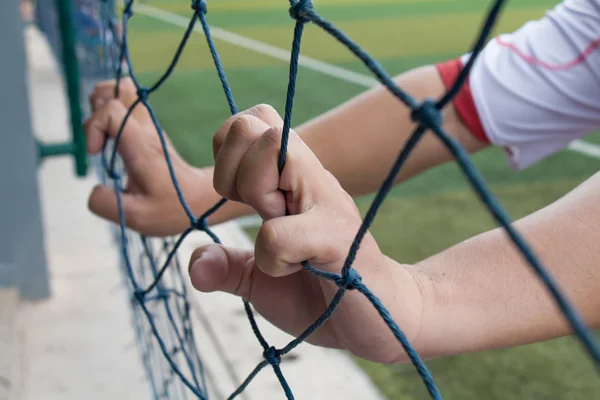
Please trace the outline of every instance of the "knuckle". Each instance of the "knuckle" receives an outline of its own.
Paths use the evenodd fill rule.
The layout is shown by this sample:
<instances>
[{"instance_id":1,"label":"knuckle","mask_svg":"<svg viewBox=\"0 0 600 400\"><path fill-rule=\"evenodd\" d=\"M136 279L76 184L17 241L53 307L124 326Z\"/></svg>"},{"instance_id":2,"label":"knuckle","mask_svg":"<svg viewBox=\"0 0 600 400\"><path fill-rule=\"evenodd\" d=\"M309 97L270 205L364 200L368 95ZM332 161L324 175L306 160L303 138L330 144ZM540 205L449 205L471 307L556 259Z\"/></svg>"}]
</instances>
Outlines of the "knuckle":
<instances>
[{"instance_id":1,"label":"knuckle","mask_svg":"<svg viewBox=\"0 0 600 400\"><path fill-rule=\"evenodd\" d=\"M278 123L281 119L278 113L275 108L270 105L262 103L264 104L259 104L253 107L249 111L250 113L260 119L269 124L274 124Z\"/></svg>"},{"instance_id":2,"label":"knuckle","mask_svg":"<svg viewBox=\"0 0 600 400\"><path fill-rule=\"evenodd\" d=\"M221 196L229 200L234 200L233 197L232 192L233 192L228 185L221 180L216 180L216 178L213 184L215 191Z\"/></svg>"},{"instance_id":3,"label":"knuckle","mask_svg":"<svg viewBox=\"0 0 600 400\"><path fill-rule=\"evenodd\" d=\"M100 82L99 82L95 85L93 90L91 94L91 96L93 96L104 90L108 87L111 81L107 81L105 80Z\"/></svg>"},{"instance_id":4,"label":"knuckle","mask_svg":"<svg viewBox=\"0 0 600 400\"><path fill-rule=\"evenodd\" d=\"M262 134L261 139L267 147L272 148L270 147L279 148L281 145L283 127L272 127Z\"/></svg>"},{"instance_id":5,"label":"knuckle","mask_svg":"<svg viewBox=\"0 0 600 400\"><path fill-rule=\"evenodd\" d=\"M213 149L215 157L218 152L220 148L223 144L228 134L232 124L238 116L238 114L228 117L223 124L219 127L213 136Z\"/></svg>"},{"instance_id":6,"label":"knuckle","mask_svg":"<svg viewBox=\"0 0 600 400\"><path fill-rule=\"evenodd\" d=\"M229 188L229 184L222 178L221 174L221 170L217 165L214 170L213 177L213 186L215 190L219 195L231 200L231 196Z\"/></svg>"},{"instance_id":7,"label":"knuckle","mask_svg":"<svg viewBox=\"0 0 600 400\"><path fill-rule=\"evenodd\" d=\"M251 108L251 110L253 110L256 112L257 116L260 115L268 115L273 113L277 114L276 110L270 105L265 103L260 103L262 104L258 104Z\"/></svg>"},{"instance_id":8,"label":"knuckle","mask_svg":"<svg viewBox=\"0 0 600 400\"><path fill-rule=\"evenodd\" d=\"M222 162L217 162L214 169L213 178L213 187L217 194L229 200L236 201L242 200L239 194L234 182L232 182L227 173L223 170L221 166Z\"/></svg>"},{"instance_id":9,"label":"knuckle","mask_svg":"<svg viewBox=\"0 0 600 400\"><path fill-rule=\"evenodd\" d=\"M252 129L253 117L249 115L240 115L235 118L231 124L229 129L228 138L235 140L239 138L249 139L253 137L252 133Z\"/></svg>"},{"instance_id":10,"label":"knuckle","mask_svg":"<svg viewBox=\"0 0 600 400\"><path fill-rule=\"evenodd\" d=\"M212 142L214 156L216 157L217 154L223 143L224 139L225 133L221 131L217 131L213 137L213 144Z\"/></svg>"},{"instance_id":11,"label":"knuckle","mask_svg":"<svg viewBox=\"0 0 600 400\"><path fill-rule=\"evenodd\" d=\"M257 242L265 253L266 254L272 257L274 256L278 258L277 256L281 250L281 245L279 239L279 233L274 223L270 220L265 222L261 227L258 234L257 238Z\"/></svg>"}]
</instances>

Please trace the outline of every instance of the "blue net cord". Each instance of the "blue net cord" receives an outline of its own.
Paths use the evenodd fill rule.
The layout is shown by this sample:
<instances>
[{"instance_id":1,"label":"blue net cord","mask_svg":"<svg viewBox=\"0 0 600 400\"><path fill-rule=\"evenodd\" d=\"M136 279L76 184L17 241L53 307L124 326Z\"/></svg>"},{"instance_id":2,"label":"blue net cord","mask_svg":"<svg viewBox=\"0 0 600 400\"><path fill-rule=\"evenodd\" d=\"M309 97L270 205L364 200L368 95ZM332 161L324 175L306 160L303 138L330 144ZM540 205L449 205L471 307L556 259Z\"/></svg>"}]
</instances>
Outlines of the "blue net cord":
<instances>
[{"instance_id":1,"label":"blue net cord","mask_svg":"<svg viewBox=\"0 0 600 400\"><path fill-rule=\"evenodd\" d=\"M123 33L119 43L121 48L119 60L125 58L129 73L137 89L138 98L129 111L115 140L110 161L103 159L106 175L112 180L117 195L120 219L121 250L127 276L132 288L134 306L146 319L153 337L170 368L170 377L176 377L200 399L207 398L206 384L202 370L193 340L185 342L184 338L190 338L189 312L179 312L176 319L169 310L166 314L169 325L177 325L177 319L184 322L185 331L172 330L173 341L178 344L175 351L169 350L148 305L163 302L166 306L168 298L182 299L187 311L189 307L185 290L173 290L163 283L167 270L177 270L177 248L193 230L206 232L217 244L221 242L207 225L206 218L220 208L227 200L223 199L198 218L194 216L183 195L172 165L163 132L154 112L148 102L148 97L162 85L173 72L197 21L201 23L231 114L238 112L206 20L207 5L205 0L194 0L192 4L193 16L167 70L150 88L142 87L136 78L128 50L127 22L133 15L133 0L128 0L123 11ZM271 364L287 399L295 398L280 368L281 358L309 337L332 315L347 291L355 290L363 294L375 308L404 349L418 372L432 399L442 398L431 374L400 328L393 320L386 308L371 290L362 283L360 276L352 266L363 239L407 158L422 137L430 130L454 156L473 189L544 284L595 364L600 367L600 351L594 338L584 325L579 315L562 294L553 278L540 262L526 242L512 226L510 219L488 189L483 179L473 166L466 151L442 127L443 120L441 109L451 101L465 81L476 58L483 48L505 2L501 0L493 2L465 67L452 87L439 100L429 99L419 102L395 84L379 63L341 31L314 11L312 0L291 0L289 14L295 21L283 131L278 167L281 172L285 166L302 35L305 25L310 22L329 33L359 58L388 90L411 110L411 116L417 126L400 153L372 203L350 248L341 273L336 274L318 270L305 261L302 266L310 273L333 282L340 288L322 315L300 335L281 349L270 346L261 332L249 303L243 302L252 329L263 350L263 359L228 398L233 399L240 395L262 369ZM177 196L190 221L190 226L173 245L164 247L167 255L160 268L155 264L150 264L151 281L145 285L141 284L131 263L124 214L121 201L123 179L116 169L116 149L123 132L123 128L134 107L140 103L147 108L154 123ZM186 352L182 364L188 367L190 374L186 375L173 356L178 352ZM113 64L117 86L122 74L122 65L118 62ZM155 378L152 384L156 396L163 396ZM143 249L147 256L151 250ZM180 269L176 275L182 278Z\"/></svg>"}]
</instances>

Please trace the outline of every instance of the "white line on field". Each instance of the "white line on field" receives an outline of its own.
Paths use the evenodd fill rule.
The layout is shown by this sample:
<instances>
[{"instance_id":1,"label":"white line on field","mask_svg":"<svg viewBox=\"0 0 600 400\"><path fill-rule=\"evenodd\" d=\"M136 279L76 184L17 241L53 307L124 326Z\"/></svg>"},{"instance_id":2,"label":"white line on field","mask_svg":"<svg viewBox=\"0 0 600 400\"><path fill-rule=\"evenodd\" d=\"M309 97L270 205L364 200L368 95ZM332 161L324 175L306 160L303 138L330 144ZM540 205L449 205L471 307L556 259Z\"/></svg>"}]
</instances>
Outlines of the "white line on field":
<instances>
[{"instance_id":1,"label":"white line on field","mask_svg":"<svg viewBox=\"0 0 600 400\"><path fill-rule=\"evenodd\" d=\"M286 62L290 62L290 51L255 40L211 25L210 29L213 37L230 44L250 50ZM299 65L311 70L351 83L368 88L375 86L379 83L375 78L327 63L316 59L301 55L299 59ZM189 18L185 17L154 7L143 4L135 4L135 11L161 21L185 28L189 23ZM595 144L579 140L575 140L566 148L572 151L594 158L600 159L600 146ZM196 26L194 31L203 34L201 27Z\"/></svg>"},{"instance_id":2,"label":"white line on field","mask_svg":"<svg viewBox=\"0 0 600 400\"><path fill-rule=\"evenodd\" d=\"M290 62L290 51L267 44L211 25L210 29L212 36L222 41L286 62ZM301 55L299 59L299 64L307 68L324 74L333 77L365 87L372 87L379 83L375 78L339 67L334 65ZM135 11L140 13L168 23L182 27L187 27L189 23L189 18L168 12L158 8L138 3L135 7ZM201 26L196 26L195 31L203 34Z\"/></svg>"},{"instance_id":3,"label":"white line on field","mask_svg":"<svg viewBox=\"0 0 600 400\"><path fill-rule=\"evenodd\" d=\"M600 147L599 145L580 140L575 140L568 145L567 149L595 158L600 158Z\"/></svg>"}]
</instances>

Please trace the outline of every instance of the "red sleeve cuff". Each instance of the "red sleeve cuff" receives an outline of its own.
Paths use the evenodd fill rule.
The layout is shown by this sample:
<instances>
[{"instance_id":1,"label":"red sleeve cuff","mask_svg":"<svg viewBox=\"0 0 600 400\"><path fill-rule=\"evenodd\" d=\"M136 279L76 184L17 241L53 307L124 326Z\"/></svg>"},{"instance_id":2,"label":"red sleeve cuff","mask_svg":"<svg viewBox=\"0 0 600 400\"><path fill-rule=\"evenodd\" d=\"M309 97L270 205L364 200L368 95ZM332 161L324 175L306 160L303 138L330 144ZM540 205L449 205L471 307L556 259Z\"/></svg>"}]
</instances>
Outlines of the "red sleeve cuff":
<instances>
[{"instance_id":1,"label":"red sleeve cuff","mask_svg":"<svg viewBox=\"0 0 600 400\"><path fill-rule=\"evenodd\" d=\"M453 100L453 104L461 120L473 135L480 140L486 143L491 143L485 133L475 106L470 86L470 80L467 79ZM440 63L435 65L444 83L446 89L449 89L454 83L462 69L463 65L460 59L455 59Z\"/></svg>"}]
</instances>

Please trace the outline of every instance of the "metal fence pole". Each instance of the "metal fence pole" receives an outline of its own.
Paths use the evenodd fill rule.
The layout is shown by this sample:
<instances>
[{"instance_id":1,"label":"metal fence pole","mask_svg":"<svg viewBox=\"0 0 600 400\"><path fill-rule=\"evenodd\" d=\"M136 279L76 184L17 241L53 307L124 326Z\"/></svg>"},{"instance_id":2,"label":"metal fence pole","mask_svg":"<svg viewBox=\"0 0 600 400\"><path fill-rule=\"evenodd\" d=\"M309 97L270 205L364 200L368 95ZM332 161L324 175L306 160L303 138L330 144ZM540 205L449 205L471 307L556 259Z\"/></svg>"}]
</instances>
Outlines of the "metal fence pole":
<instances>
[{"instance_id":1,"label":"metal fence pole","mask_svg":"<svg viewBox=\"0 0 600 400\"><path fill-rule=\"evenodd\" d=\"M38 158L37 147L32 132L29 108L28 89L26 71L27 66L24 37L24 25L20 17L18 1L0 1L0 47L2 51L2 60L0 64L0 226L0 262L17 270L5 276L12 276L13 284L19 288L21 297L25 299L40 299L50 296L49 275L47 267L45 245L38 188L37 169Z\"/></svg>"}]
</instances>

